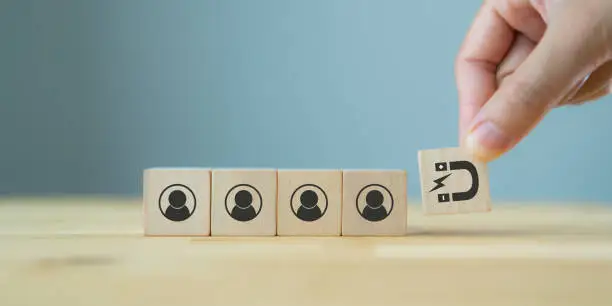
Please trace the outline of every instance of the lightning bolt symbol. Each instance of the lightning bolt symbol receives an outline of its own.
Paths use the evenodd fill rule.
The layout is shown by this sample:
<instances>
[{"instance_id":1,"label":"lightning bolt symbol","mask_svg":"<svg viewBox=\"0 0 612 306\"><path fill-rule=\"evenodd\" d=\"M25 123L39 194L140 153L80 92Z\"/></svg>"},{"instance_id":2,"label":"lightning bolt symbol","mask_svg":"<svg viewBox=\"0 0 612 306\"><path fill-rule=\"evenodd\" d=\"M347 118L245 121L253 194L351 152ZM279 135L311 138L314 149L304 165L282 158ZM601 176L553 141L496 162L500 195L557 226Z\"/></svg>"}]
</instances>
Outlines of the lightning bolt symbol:
<instances>
[{"instance_id":1,"label":"lightning bolt symbol","mask_svg":"<svg viewBox=\"0 0 612 306\"><path fill-rule=\"evenodd\" d=\"M445 185L443 183L444 180L452 174L453 173L450 173L446 175L435 180L434 181L436 184L436 186L429 191L431 192L440 188L445 187Z\"/></svg>"}]
</instances>

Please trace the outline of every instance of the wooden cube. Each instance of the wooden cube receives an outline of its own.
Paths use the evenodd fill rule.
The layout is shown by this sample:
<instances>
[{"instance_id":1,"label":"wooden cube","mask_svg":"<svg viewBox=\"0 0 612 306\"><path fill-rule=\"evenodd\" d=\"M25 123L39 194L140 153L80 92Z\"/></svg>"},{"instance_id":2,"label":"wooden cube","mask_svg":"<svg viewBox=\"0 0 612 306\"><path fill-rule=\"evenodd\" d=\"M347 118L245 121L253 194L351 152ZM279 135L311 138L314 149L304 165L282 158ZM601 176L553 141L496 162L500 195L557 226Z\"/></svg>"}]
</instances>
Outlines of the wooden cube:
<instances>
[{"instance_id":1,"label":"wooden cube","mask_svg":"<svg viewBox=\"0 0 612 306\"><path fill-rule=\"evenodd\" d=\"M216 236L276 236L276 207L277 183L276 170L266 169L215 169L212 173L211 235Z\"/></svg>"},{"instance_id":2,"label":"wooden cube","mask_svg":"<svg viewBox=\"0 0 612 306\"><path fill-rule=\"evenodd\" d=\"M405 235L407 231L407 220L408 216L407 203L407 173L403 170L343 170L342 236L390 236Z\"/></svg>"},{"instance_id":3,"label":"wooden cube","mask_svg":"<svg viewBox=\"0 0 612 306\"><path fill-rule=\"evenodd\" d=\"M460 148L444 148L440 149L422 150L418 153L423 212L426 215L470 213L475 212L487 212L491 210L491 203L488 174L486 164L477 160Z\"/></svg>"},{"instance_id":4,"label":"wooden cube","mask_svg":"<svg viewBox=\"0 0 612 306\"><path fill-rule=\"evenodd\" d=\"M143 197L144 231L146 236L210 236L210 205L211 171L207 169L187 168L152 168L144 170L143 179Z\"/></svg>"},{"instance_id":5,"label":"wooden cube","mask_svg":"<svg viewBox=\"0 0 612 306\"><path fill-rule=\"evenodd\" d=\"M342 174L341 170L278 170L278 192L277 235L282 236L340 236L341 232Z\"/></svg>"}]
</instances>

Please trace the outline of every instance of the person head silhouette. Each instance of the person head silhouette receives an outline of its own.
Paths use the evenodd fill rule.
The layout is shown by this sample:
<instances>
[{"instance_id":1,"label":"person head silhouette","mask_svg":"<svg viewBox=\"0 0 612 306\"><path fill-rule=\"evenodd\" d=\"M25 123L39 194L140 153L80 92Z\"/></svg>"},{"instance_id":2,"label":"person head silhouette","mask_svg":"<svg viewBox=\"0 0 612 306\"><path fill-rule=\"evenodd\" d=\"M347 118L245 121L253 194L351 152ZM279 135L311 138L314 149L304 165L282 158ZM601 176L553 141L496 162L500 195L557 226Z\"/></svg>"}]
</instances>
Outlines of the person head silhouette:
<instances>
[{"instance_id":1,"label":"person head silhouette","mask_svg":"<svg viewBox=\"0 0 612 306\"><path fill-rule=\"evenodd\" d=\"M180 190L175 190L170 193L168 200L170 206L175 209L179 209L185 205L186 201L186 195Z\"/></svg>"},{"instance_id":2,"label":"person head silhouette","mask_svg":"<svg viewBox=\"0 0 612 306\"><path fill-rule=\"evenodd\" d=\"M315 207L317 205L318 201L318 197L316 193L314 191L310 190L306 190L301 194L300 199L301 206L307 209L311 209Z\"/></svg>"},{"instance_id":3,"label":"person head silhouette","mask_svg":"<svg viewBox=\"0 0 612 306\"><path fill-rule=\"evenodd\" d=\"M367 193L366 198L366 204L370 207L376 209L377 209L382 206L384 199L384 198L381 192L377 190L372 190Z\"/></svg>"},{"instance_id":4,"label":"person head silhouette","mask_svg":"<svg viewBox=\"0 0 612 306\"><path fill-rule=\"evenodd\" d=\"M252 203L253 197L252 199L252 194L245 190L241 190L236 193L236 194L234 198L235 202L235 204L239 207L243 209L247 209Z\"/></svg>"}]
</instances>

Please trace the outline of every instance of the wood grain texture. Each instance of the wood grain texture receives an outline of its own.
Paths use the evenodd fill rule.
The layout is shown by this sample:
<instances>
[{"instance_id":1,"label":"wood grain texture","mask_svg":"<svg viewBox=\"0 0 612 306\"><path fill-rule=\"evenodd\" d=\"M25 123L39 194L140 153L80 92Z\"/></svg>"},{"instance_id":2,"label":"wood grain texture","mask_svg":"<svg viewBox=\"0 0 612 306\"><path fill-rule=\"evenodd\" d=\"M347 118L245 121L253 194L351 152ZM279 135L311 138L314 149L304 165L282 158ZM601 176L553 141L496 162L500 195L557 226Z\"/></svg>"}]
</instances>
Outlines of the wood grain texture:
<instances>
[{"instance_id":1,"label":"wood grain texture","mask_svg":"<svg viewBox=\"0 0 612 306\"><path fill-rule=\"evenodd\" d=\"M486 164L475 159L460 148L442 148L438 149L422 150L418 152L418 156L423 209L424 213L428 215L475 213L488 212L492 210L490 191L488 169Z\"/></svg>"},{"instance_id":2,"label":"wood grain texture","mask_svg":"<svg viewBox=\"0 0 612 306\"><path fill-rule=\"evenodd\" d=\"M342 186L342 172L338 170L284 170L278 170L278 194L277 235L282 236L340 236L341 230Z\"/></svg>"},{"instance_id":3,"label":"wood grain texture","mask_svg":"<svg viewBox=\"0 0 612 306\"><path fill-rule=\"evenodd\" d=\"M392 236L405 235L407 231L407 175L405 170L343 170L343 177L342 236Z\"/></svg>"},{"instance_id":4,"label":"wood grain texture","mask_svg":"<svg viewBox=\"0 0 612 306\"><path fill-rule=\"evenodd\" d=\"M495 203L495 209L487 214L423 216L419 203L412 201L408 235L400 237L143 237L141 199L99 198L0 198L0 295L3 305L47 305L51 306L86 305L96 306L173 305L357 305L551 305L560 306L571 305L608 306L612 300L612 206L580 203Z\"/></svg>"},{"instance_id":5,"label":"wood grain texture","mask_svg":"<svg viewBox=\"0 0 612 306\"><path fill-rule=\"evenodd\" d=\"M213 169L212 174L211 225L211 236L276 236L277 194L277 171L273 169Z\"/></svg>"},{"instance_id":6,"label":"wood grain texture","mask_svg":"<svg viewBox=\"0 0 612 306\"><path fill-rule=\"evenodd\" d=\"M143 200L144 226L146 234L152 236L210 236L210 215L211 174L210 169L188 168L152 168L144 171L143 178Z\"/></svg>"}]
</instances>

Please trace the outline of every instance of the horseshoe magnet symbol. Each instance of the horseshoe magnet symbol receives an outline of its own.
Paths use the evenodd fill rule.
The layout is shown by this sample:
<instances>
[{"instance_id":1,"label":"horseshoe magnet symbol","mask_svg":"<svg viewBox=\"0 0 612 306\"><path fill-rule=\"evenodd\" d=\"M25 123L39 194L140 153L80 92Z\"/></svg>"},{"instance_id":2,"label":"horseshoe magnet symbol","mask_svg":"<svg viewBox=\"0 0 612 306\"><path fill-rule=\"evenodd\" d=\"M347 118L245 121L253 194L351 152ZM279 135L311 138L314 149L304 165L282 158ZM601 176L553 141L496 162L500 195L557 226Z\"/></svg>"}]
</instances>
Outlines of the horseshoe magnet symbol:
<instances>
[{"instance_id":1,"label":"horseshoe magnet symbol","mask_svg":"<svg viewBox=\"0 0 612 306\"><path fill-rule=\"evenodd\" d=\"M444 193L438 194L438 202L442 203L445 202L450 202L452 197L452 201L466 201L475 197L479 188L479 177L476 168L473 163L463 160L459 161L443 162L436 162L434 166L437 172L450 170L451 171L463 170L468 171L471 177L471 185L469 189L465 191L450 193ZM434 180L436 186L429 191L432 192L445 186L443 181L452 174L452 172Z\"/></svg>"}]
</instances>

